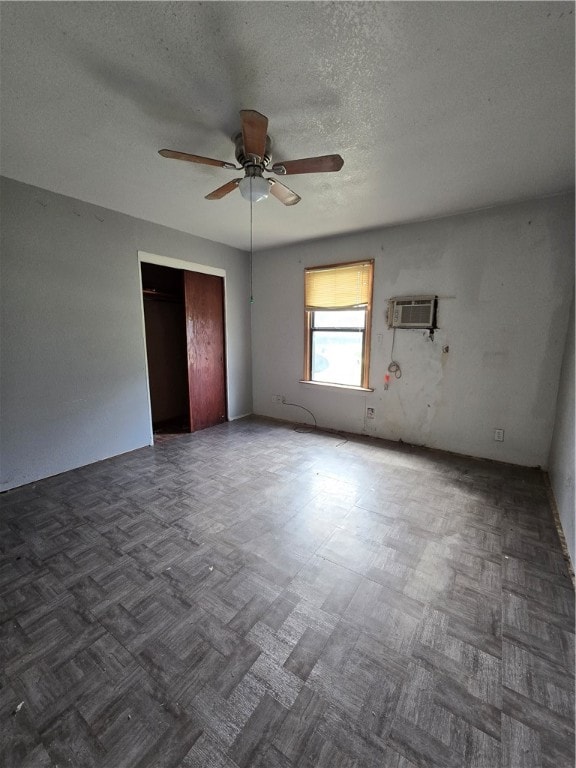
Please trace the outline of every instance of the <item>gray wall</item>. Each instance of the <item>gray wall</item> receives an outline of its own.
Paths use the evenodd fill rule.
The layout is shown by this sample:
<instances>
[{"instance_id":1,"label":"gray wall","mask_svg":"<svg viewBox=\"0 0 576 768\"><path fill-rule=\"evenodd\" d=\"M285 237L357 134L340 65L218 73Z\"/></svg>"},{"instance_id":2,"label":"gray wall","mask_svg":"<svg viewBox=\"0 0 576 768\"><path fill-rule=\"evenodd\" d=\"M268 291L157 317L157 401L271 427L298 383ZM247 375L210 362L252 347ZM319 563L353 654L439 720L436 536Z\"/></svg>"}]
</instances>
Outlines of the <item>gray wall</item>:
<instances>
[{"instance_id":1,"label":"gray wall","mask_svg":"<svg viewBox=\"0 0 576 768\"><path fill-rule=\"evenodd\" d=\"M150 444L150 420L138 250L226 270L226 301L228 365L229 417L233 418L251 412L250 281L248 256L241 251L4 178L0 180L2 279L1 309L2 343L0 360L2 424L0 463L2 490Z\"/></svg>"},{"instance_id":2,"label":"gray wall","mask_svg":"<svg viewBox=\"0 0 576 768\"><path fill-rule=\"evenodd\" d=\"M282 419L308 420L306 411L273 402L273 395L279 395L312 411L323 426L529 466L547 465L553 428L559 378L570 305L574 266L574 196L561 195L444 218L279 248L256 254L254 271L253 343L254 412ZM299 383L303 373L303 268L368 258L375 259L370 385L375 391L367 393ZM401 364L403 375L384 390L384 378L390 359L393 335L386 325L387 299L398 295L439 294L438 329L432 343L422 331L397 330L393 357ZM505 442L494 442L495 428L505 428ZM375 409L374 418L367 419L367 407Z\"/></svg>"},{"instance_id":3,"label":"gray wall","mask_svg":"<svg viewBox=\"0 0 576 768\"><path fill-rule=\"evenodd\" d=\"M557 404L556 419L549 463L549 474L561 521L573 565L576 565L575 540L575 374L575 332L574 299L573 297L569 328L566 340Z\"/></svg>"}]
</instances>

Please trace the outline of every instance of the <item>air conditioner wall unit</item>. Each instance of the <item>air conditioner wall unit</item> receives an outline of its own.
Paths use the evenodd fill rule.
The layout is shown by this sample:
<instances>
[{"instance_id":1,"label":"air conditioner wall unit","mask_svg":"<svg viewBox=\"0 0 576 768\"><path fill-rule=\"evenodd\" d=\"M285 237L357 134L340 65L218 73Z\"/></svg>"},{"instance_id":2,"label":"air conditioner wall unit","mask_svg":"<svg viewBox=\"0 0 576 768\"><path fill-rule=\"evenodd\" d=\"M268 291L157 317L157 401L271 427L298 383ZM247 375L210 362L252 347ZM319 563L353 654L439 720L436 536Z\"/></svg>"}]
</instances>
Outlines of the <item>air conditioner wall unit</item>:
<instances>
[{"instance_id":1,"label":"air conditioner wall unit","mask_svg":"<svg viewBox=\"0 0 576 768\"><path fill-rule=\"evenodd\" d=\"M397 297L390 299L388 313L388 327L393 328L420 329L432 329L436 328L437 296L429 296L422 296Z\"/></svg>"}]
</instances>

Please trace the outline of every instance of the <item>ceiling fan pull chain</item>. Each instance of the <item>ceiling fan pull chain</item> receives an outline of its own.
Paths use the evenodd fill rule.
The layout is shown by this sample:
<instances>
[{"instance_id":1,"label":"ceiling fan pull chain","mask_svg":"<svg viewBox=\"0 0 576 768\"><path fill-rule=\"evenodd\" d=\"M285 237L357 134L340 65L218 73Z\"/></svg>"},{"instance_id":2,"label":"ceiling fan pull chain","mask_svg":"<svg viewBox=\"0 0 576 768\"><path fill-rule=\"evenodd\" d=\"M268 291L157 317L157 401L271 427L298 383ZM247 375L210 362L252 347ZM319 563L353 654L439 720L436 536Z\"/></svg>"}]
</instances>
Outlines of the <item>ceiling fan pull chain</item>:
<instances>
[{"instance_id":1,"label":"ceiling fan pull chain","mask_svg":"<svg viewBox=\"0 0 576 768\"><path fill-rule=\"evenodd\" d=\"M250 177L250 302L251 306L254 302L253 293L253 270L252 266L253 262L253 208L252 185L252 177Z\"/></svg>"}]
</instances>

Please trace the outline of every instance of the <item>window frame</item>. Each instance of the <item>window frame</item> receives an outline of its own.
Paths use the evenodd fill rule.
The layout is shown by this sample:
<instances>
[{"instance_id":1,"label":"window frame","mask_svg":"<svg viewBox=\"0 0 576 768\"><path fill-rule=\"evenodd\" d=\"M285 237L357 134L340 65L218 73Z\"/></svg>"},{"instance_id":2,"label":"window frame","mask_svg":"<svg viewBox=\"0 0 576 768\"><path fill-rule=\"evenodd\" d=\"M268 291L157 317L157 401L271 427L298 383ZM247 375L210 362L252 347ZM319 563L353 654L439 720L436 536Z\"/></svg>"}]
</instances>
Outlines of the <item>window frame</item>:
<instances>
[{"instance_id":1,"label":"window frame","mask_svg":"<svg viewBox=\"0 0 576 768\"><path fill-rule=\"evenodd\" d=\"M313 311L327 311L320 308L311 310L306 308L306 282L304 282L304 312L305 316L304 329L304 374L302 382L316 385L358 390L370 390L369 382L373 296L374 268L374 259L364 259L353 261L305 268L305 272L315 270L337 269L341 267L347 267L359 264L370 264L370 272L368 293L369 299L366 306L359 307L355 309L365 309L365 326L363 330L362 363L361 385L352 385L335 382L320 382L312 379L312 334L314 330L312 323ZM334 326L333 330L342 331L361 330ZM343 307L341 311L348 311ZM321 330L331 330L333 329L317 329ZM340 310L330 310L335 312Z\"/></svg>"}]
</instances>

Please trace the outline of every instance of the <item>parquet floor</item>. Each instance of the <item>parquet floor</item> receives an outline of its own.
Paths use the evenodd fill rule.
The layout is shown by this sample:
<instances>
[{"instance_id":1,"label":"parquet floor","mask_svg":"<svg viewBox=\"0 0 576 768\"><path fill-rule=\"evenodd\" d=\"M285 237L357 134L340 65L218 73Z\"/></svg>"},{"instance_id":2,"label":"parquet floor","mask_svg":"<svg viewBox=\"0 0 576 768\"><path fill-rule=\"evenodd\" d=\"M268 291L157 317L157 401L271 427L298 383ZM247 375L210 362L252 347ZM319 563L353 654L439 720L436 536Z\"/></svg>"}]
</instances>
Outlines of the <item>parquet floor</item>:
<instances>
[{"instance_id":1,"label":"parquet floor","mask_svg":"<svg viewBox=\"0 0 576 768\"><path fill-rule=\"evenodd\" d=\"M419 768L571 768L574 764L574 596L553 523L542 473L374 441L319 433L301 434L284 425L254 418L164 440L160 444L5 493L2 497L0 595L2 672L0 677L1 765L5 768Z\"/></svg>"}]
</instances>

